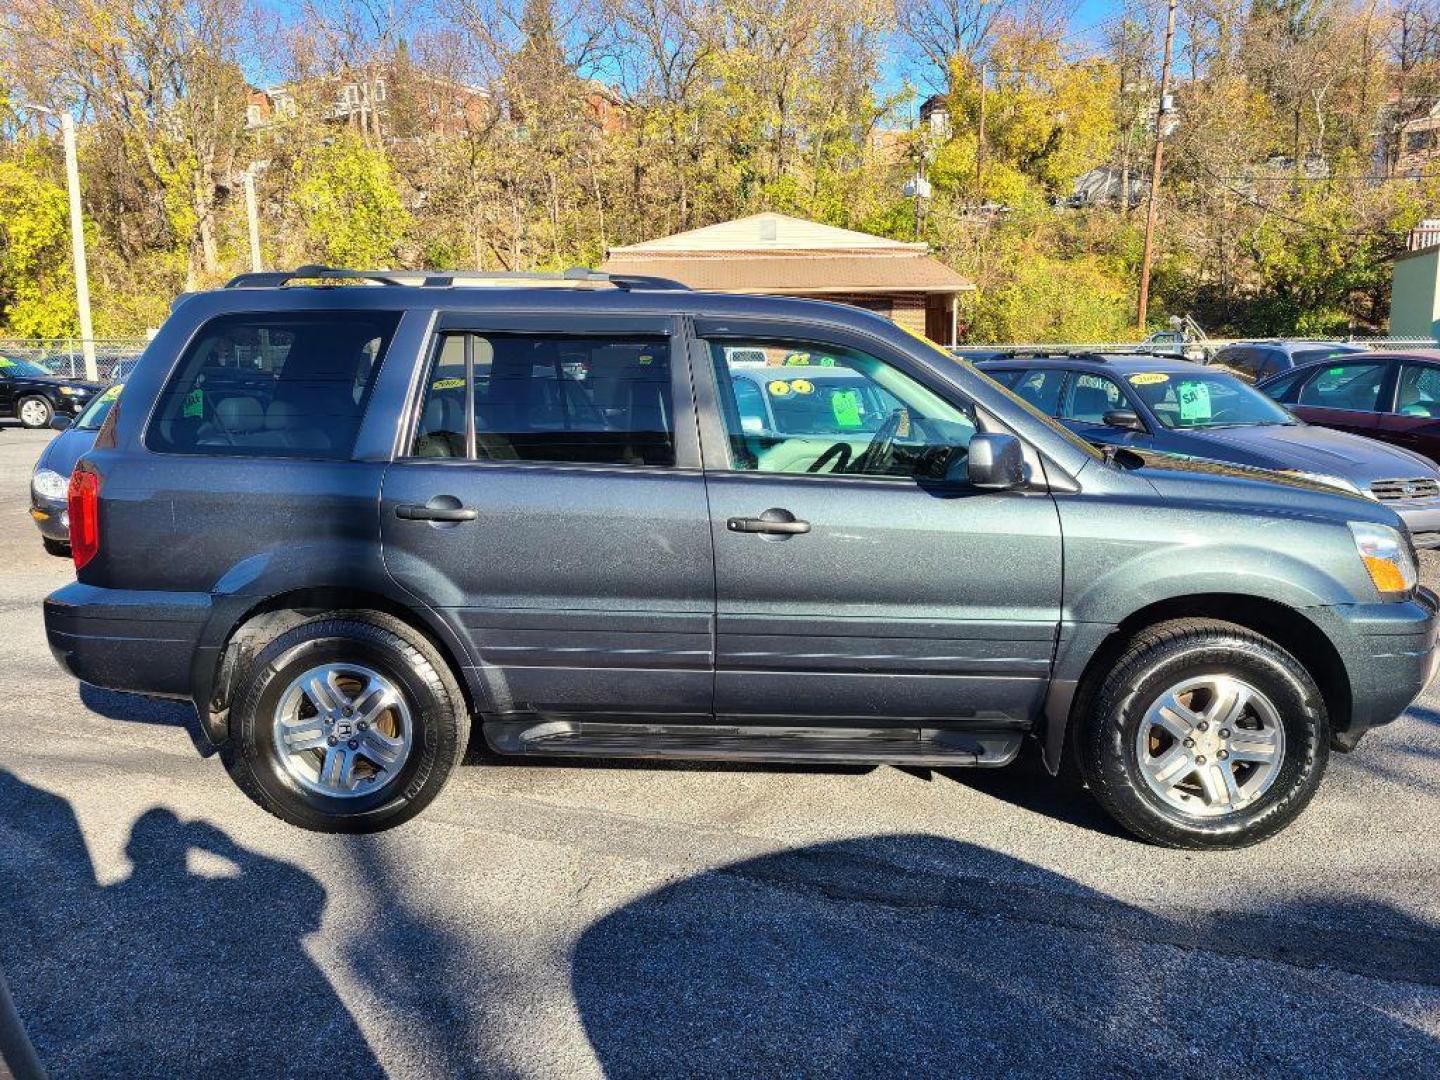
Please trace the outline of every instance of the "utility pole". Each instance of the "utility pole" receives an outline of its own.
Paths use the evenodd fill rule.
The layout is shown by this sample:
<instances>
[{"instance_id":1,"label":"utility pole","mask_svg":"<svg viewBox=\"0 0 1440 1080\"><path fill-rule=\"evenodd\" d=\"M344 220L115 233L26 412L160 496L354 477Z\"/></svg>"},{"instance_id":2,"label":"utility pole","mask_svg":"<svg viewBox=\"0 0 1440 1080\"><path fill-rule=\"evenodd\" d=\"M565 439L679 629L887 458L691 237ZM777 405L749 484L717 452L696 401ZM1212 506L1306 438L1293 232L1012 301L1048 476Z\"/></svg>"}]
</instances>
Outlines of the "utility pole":
<instances>
[{"instance_id":1,"label":"utility pole","mask_svg":"<svg viewBox=\"0 0 1440 1080\"><path fill-rule=\"evenodd\" d=\"M1165 124L1169 106L1170 74L1176 14L1177 0L1169 0L1161 74L1159 107L1157 111L1153 162L1145 230L1139 292L1137 327L1143 333L1146 325L1153 246L1153 237L1157 216L1165 133Z\"/></svg>"},{"instance_id":2,"label":"utility pole","mask_svg":"<svg viewBox=\"0 0 1440 1080\"><path fill-rule=\"evenodd\" d=\"M257 273L263 270L258 217L258 211L255 184L255 163L251 163L243 172L244 195L247 220L250 252L251 270Z\"/></svg>"},{"instance_id":3,"label":"utility pole","mask_svg":"<svg viewBox=\"0 0 1440 1080\"><path fill-rule=\"evenodd\" d=\"M983 62L980 67L980 84L975 173L976 199L983 199L982 175L985 144L986 100L987 66Z\"/></svg>"}]
</instances>

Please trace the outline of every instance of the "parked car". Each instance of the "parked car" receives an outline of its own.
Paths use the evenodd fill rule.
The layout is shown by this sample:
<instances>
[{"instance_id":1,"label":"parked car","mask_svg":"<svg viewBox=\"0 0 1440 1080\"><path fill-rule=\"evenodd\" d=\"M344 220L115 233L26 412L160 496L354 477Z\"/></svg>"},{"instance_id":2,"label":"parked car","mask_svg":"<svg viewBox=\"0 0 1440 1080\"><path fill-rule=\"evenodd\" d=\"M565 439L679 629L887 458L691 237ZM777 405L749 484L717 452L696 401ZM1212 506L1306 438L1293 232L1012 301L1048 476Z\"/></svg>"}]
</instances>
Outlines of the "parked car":
<instances>
[{"instance_id":1,"label":"parked car","mask_svg":"<svg viewBox=\"0 0 1440 1080\"><path fill-rule=\"evenodd\" d=\"M23 359L0 356L0 415L19 419L25 427L35 429L46 428L55 415L75 417L104 386L100 384L55 376L39 365Z\"/></svg>"},{"instance_id":2,"label":"parked car","mask_svg":"<svg viewBox=\"0 0 1440 1080\"><path fill-rule=\"evenodd\" d=\"M118 398L123 387L116 383L95 397L76 419L58 416L51 423L59 433L43 450L35 465L31 487L31 516L38 526L46 551L58 556L70 556L68 488L72 471L79 458L92 447L96 434Z\"/></svg>"},{"instance_id":3,"label":"parked car","mask_svg":"<svg viewBox=\"0 0 1440 1080\"><path fill-rule=\"evenodd\" d=\"M1401 352L1370 352L1361 357L1314 363L1262 382L1258 388L1309 422L1378 439L1440 462L1440 350L1416 350Z\"/></svg>"},{"instance_id":4,"label":"parked car","mask_svg":"<svg viewBox=\"0 0 1440 1080\"><path fill-rule=\"evenodd\" d=\"M981 368L1091 442L1157 451L1297 474L1355 494L1385 502L1404 520L1417 547L1440 548L1440 468L1422 456L1359 436L1308 424L1234 376L1207 366L1136 356L987 364Z\"/></svg>"},{"instance_id":5,"label":"parked car","mask_svg":"<svg viewBox=\"0 0 1440 1080\"><path fill-rule=\"evenodd\" d=\"M883 318L854 308L786 298L698 293L654 279L577 273L575 289L509 278L472 288L468 277L306 270L255 275L179 300L72 476L68 498L76 579L44 602L51 650L73 676L102 687L189 699L235 781L260 807L307 829L366 832L396 825L432 801L462 757L473 721L496 752L558 759L587 756L1005 766L1031 737L1052 773L1072 753L1096 798L1126 828L1153 842L1199 848L1253 843L1291 822L1317 790L1331 746L1346 750L1407 707L1436 670L1437 597L1417 585L1412 543L1390 507L1305 478L1126 450L1104 453L976 371ZM808 366L851 373L799 430L746 427L735 377L772 366L772 397L822 395ZM358 276L373 288L323 288Z\"/></svg>"},{"instance_id":6,"label":"parked car","mask_svg":"<svg viewBox=\"0 0 1440 1080\"><path fill-rule=\"evenodd\" d=\"M1171 330L1154 331L1142 341L1140 351L1159 356L1170 356L1180 359L1202 362L1206 359L1206 349L1198 342L1194 341L1182 330Z\"/></svg>"},{"instance_id":7,"label":"parked car","mask_svg":"<svg viewBox=\"0 0 1440 1080\"><path fill-rule=\"evenodd\" d=\"M1293 340L1234 342L1216 350L1209 362L1225 368L1248 382L1259 382L1297 366L1356 353L1365 353L1369 351L1365 346L1336 342Z\"/></svg>"}]
</instances>

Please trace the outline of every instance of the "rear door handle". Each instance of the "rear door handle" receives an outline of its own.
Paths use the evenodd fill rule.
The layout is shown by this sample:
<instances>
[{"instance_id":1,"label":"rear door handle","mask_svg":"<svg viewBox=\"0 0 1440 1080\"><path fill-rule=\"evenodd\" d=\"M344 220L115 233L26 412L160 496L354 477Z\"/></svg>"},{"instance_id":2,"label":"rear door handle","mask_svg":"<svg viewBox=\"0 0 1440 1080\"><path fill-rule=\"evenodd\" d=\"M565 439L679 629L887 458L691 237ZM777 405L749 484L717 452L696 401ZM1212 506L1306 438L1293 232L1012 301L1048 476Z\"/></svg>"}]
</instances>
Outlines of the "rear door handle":
<instances>
[{"instance_id":1,"label":"rear door handle","mask_svg":"<svg viewBox=\"0 0 1440 1080\"><path fill-rule=\"evenodd\" d=\"M462 522L475 520L478 515L476 510L470 507L442 505L403 504L396 507L396 517L408 520L420 520L442 522Z\"/></svg>"},{"instance_id":2,"label":"rear door handle","mask_svg":"<svg viewBox=\"0 0 1440 1080\"><path fill-rule=\"evenodd\" d=\"M757 517L732 517L727 520L728 531L743 533L768 534L781 537L808 533L812 527L809 522L797 519L789 511L779 508L770 508Z\"/></svg>"}]
</instances>

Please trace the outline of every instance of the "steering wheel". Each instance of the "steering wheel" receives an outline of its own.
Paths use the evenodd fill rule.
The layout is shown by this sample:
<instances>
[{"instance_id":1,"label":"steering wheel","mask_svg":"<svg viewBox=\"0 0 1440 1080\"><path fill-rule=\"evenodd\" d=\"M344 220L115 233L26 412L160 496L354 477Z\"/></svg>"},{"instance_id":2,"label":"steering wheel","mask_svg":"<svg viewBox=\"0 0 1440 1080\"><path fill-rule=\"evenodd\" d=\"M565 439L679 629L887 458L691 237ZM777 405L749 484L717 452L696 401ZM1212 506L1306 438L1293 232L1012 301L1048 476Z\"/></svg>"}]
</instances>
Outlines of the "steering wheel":
<instances>
[{"instance_id":1,"label":"steering wheel","mask_svg":"<svg viewBox=\"0 0 1440 1080\"><path fill-rule=\"evenodd\" d=\"M848 471L858 474L867 474L873 471L878 464L887 464L893 454L893 442L906 414L906 410L903 406L892 411L855 462L853 468Z\"/></svg>"},{"instance_id":2,"label":"steering wheel","mask_svg":"<svg viewBox=\"0 0 1440 1080\"><path fill-rule=\"evenodd\" d=\"M808 467L807 473L820 473L832 459L839 458L838 462L831 471L836 474L845 472L853 453L850 445L845 442L836 442L824 451L820 457Z\"/></svg>"}]
</instances>

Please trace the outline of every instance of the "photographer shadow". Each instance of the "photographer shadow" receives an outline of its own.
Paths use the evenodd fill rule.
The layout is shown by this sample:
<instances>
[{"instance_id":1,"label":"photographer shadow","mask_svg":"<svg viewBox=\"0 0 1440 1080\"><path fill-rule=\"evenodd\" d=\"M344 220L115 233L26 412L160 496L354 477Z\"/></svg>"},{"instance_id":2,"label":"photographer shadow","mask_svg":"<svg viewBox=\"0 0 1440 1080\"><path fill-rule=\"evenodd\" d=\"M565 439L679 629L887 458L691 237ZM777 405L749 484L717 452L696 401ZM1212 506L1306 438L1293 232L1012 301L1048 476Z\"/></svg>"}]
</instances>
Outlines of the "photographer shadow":
<instances>
[{"instance_id":1,"label":"photographer shadow","mask_svg":"<svg viewBox=\"0 0 1440 1080\"><path fill-rule=\"evenodd\" d=\"M113 884L99 885L75 814L67 801L0 770L0 913L6 921L0 956L22 1019L44 1065L55 1075L317 1075L378 1076L383 1072L360 1029L319 967L307 955L301 940L320 926L327 895L320 883L295 865L250 851L208 822L182 820L165 808L151 808L134 821L125 850L133 871Z\"/></svg>"}]
</instances>

